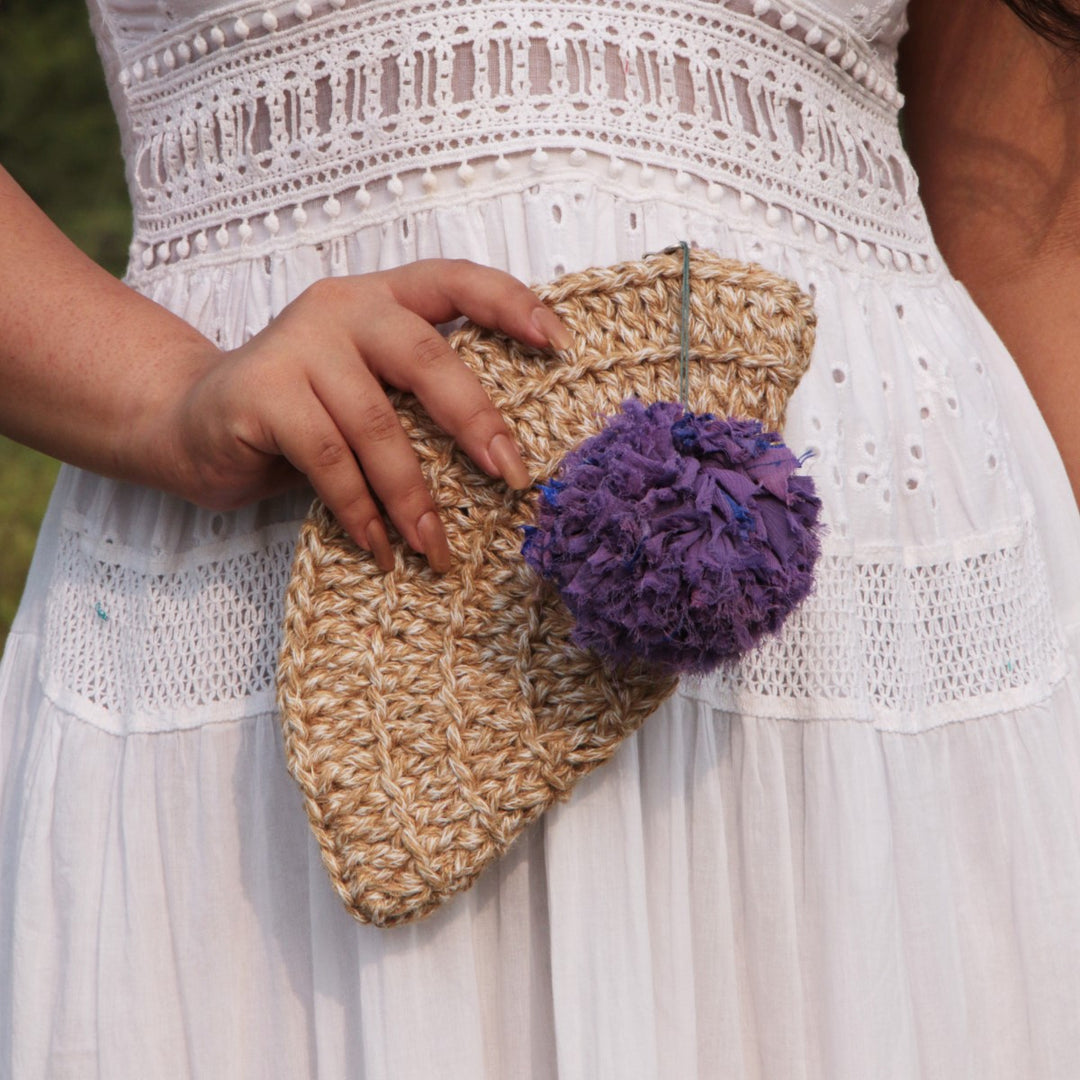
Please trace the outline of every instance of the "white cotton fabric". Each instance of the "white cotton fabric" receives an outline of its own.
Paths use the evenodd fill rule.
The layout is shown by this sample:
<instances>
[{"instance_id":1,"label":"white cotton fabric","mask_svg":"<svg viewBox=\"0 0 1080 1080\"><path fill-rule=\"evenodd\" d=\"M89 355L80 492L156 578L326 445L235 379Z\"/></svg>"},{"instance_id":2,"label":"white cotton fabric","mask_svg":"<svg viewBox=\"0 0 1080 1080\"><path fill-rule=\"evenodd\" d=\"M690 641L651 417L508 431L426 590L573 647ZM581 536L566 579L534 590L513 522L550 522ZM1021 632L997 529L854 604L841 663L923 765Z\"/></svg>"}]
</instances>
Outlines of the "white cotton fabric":
<instances>
[{"instance_id":1,"label":"white cotton fabric","mask_svg":"<svg viewBox=\"0 0 1080 1080\"><path fill-rule=\"evenodd\" d=\"M130 282L228 347L246 340L314 280L433 256L468 257L536 281L689 241L787 274L815 296L819 342L784 433L819 485L828 528L816 591L776 640L717 675L689 681L605 767L537 825L475 887L420 924L385 932L353 923L332 892L284 761L273 703L273 666L288 559L310 492L224 515L68 468L62 469L0 676L0 1078L469 1078L820 1080L1071 1080L1080 1074L1080 593L1074 569L1080 518L1057 453L1010 357L935 253L896 134L891 68L903 3L745 3L338 3L271 6L109 2L92 10L128 149L137 219ZM450 34L487 25L512 60L524 48L571 98L573 70L612 90L611 35L649 78L595 105L624 127L545 125L543 78L494 85L517 129L459 130L460 144L380 165L388 99L412 114L460 106L466 87L455 49L434 53L432 83L379 81L379 109L353 130L333 118L361 99L313 89L306 118L289 112L284 75L303 71L312 26L353 53L417 50L434 24L452 15ZM670 117L745 136L746 169L736 152L625 138L667 94ZM294 139L332 158L351 129L362 146L366 173L300 166L275 210L264 187ZM267 103L228 145L224 85ZM830 155L810 192L811 116ZM220 120L185 141L183 122L209 101ZM273 154L258 139L280 105L284 119ZM544 47L529 43L529 19L544 19ZM646 15L665 49L642 45ZM730 90L728 112L699 94ZM214 61L233 71L207 87Z\"/></svg>"}]
</instances>

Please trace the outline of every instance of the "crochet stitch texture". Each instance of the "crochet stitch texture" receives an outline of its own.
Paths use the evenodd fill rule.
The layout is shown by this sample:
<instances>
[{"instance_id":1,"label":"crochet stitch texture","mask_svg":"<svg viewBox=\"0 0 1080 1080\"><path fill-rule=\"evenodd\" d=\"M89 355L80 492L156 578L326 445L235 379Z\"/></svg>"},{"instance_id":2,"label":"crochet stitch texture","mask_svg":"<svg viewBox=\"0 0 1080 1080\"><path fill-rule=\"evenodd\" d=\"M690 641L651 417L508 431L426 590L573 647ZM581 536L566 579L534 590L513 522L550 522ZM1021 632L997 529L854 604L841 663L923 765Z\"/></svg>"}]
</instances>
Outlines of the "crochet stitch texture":
<instances>
[{"instance_id":1,"label":"crochet stitch texture","mask_svg":"<svg viewBox=\"0 0 1080 1080\"><path fill-rule=\"evenodd\" d=\"M419 918L470 884L528 825L612 754L675 687L675 678L637 662L613 671L569 640L574 622L550 586L543 586L521 557L522 527L533 518L536 493L512 493L477 469L408 397L397 402L444 521L456 565L442 577L399 544L396 568L385 575L351 542L322 504L316 501L301 533L288 594L278 691L289 768L300 786L330 878L349 911L362 922L388 926ZM451 343L474 369L509 424L533 476L550 477L567 451L595 433L628 396L649 403L678 397L682 256L666 253L636 262L566 276L538 293L568 325L575 340L573 351L552 357L471 325L452 336ZM816 328L810 301L795 285L766 271L698 251L692 254L690 311L691 409L759 419L771 430L781 429L788 397L808 365Z\"/></svg>"}]
</instances>

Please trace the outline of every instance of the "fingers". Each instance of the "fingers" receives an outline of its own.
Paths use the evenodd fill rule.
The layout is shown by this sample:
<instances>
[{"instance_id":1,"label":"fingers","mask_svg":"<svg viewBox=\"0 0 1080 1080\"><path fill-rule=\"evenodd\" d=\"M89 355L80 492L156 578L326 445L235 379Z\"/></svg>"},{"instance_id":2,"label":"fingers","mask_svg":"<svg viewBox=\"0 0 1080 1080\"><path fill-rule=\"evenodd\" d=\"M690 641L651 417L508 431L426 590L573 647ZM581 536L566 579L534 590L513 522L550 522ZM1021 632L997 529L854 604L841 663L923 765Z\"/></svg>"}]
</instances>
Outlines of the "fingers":
<instances>
[{"instance_id":1,"label":"fingers","mask_svg":"<svg viewBox=\"0 0 1080 1080\"><path fill-rule=\"evenodd\" d=\"M349 443L318 399L311 395L306 405L291 402L290 415L286 421L275 424L275 441L279 450L295 467L306 475L319 496L357 543L372 553L380 570L387 571L393 568L394 557L378 507ZM416 546L421 542L415 528L411 530L410 542Z\"/></svg>"},{"instance_id":2,"label":"fingers","mask_svg":"<svg viewBox=\"0 0 1080 1080\"><path fill-rule=\"evenodd\" d=\"M506 273L464 260L423 260L385 273L388 285L399 304L431 323L444 323L463 315L483 326L500 331L524 343L561 350L571 348L572 338L568 330L551 310L543 305L534 292L517 279Z\"/></svg>"},{"instance_id":3,"label":"fingers","mask_svg":"<svg viewBox=\"0 0 1080 1080\"><path fill-rule=\"evenodd\" d=\"M414 393L432 417L489 475L501 477L513 487L524 488L532 482L505 422L486 395L479 380L432 325L463 316L537 347L568 348L572 340L564 325L523 284L508 275L469 262L433 260L378 274L325 280L314 285L246 348L262 349L270 339L272 356L290 358L287 367L301 379L288 394L263 390L261 416L270 418L271 446L307 476L324 502L358 543L372 552L381 570L392 569L394 556L381 520L380 504L411 547L426 555L434 570L446 572L451 566L450 548L414 451L383 389L383 383Z\"/></svg>"},{"instance_id":4,"label":"fingers","mask_svg":"<svg viewBox=\"0 0 1080 1080\"><path fill-rule=\"evenodd\" d=\"M459 446L490 475L504 479L513 488L522 489L529 486L531 479L503 418L491 402L474 372L464 364L440 334L422 318L403 308L398 308L366 328L363 338L364 354L379 358L377 374L386 381L414 394L437 424L454 437Z\"/></svg>"},{"instance_id":5,"label":"fingers","mask_svg":"<svg viewBox=\"0 0 1080 1080\"><path fill-rule=\"evenodd\" d=\"M408 438L395 411L375 377L366 367L342 358L329 358L311 372L312 387L331 424L324 430L331 452L314 465L318 473L311 478L328 492L324 499L349 531L368 540L371 551L377 555L377 546L368 533L373 521L378 523L378 511L371 494L376 495L401 534L414 549L427 555L433 568L443 573L450 568L450 550L430 492ZM338 459L347 450L348 462ZM375 532L374 541L382 538Z\"/></svg>"},{"instance_id":6,"label":"fingers","mask_svg":"<svg viewBox=\"0 0 1080 1080\"><path fill-rule=\"evenodd\" d=\"M358 346L382 380L416 395L432 417L489 475L502 477L511 487L522 489L532 482L503 418L492 405L475 374L458 358L431 325L464 315L478 323L540 348L568 349L573 341L565 325L523 283L506 273L463 260L425 260L383 274L398 306L384 319L358 319L354 331Z\"/></svg>"}]
</instances>

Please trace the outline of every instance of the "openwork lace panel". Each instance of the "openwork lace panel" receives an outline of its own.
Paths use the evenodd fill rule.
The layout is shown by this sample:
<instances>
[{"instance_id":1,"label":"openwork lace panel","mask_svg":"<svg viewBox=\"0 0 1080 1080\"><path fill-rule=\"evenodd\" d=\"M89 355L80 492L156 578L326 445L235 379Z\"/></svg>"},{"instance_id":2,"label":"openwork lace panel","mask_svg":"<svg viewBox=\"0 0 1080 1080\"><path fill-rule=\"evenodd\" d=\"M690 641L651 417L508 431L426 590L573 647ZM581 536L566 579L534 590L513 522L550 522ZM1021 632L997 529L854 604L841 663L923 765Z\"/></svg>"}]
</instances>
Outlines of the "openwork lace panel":
<instances>
[{"instance_id":1,"label":"openwork lace panel","mask_svg":"<svg viewBox=\"0 0 1080 1080\"><path fill-rule=\"evenodd\" d=\"M269 530L263 546L245 549L230 541L164 559L92 536L77 528L62 529L53 589L47 610L43 669L47 693L58 705L115 733L198 726L273 710L273 690L284 598L297 528L286 525Z\"/></svg>"},{"instance_id":2,"label":"openwork lace panel","mask_svg":"<svg viewBox=\"0 0 1080 1080\"><path fill-rule=\"evenodd\" d=\"M794 719L868 720L881 729L909 732L1044 700L1064 671L1064 650L1055 627L1042 557L1030 525L981 540L978 549L907 552L884 549L874 557L829 550L820 561L814 594L788 621L782 633L735 664L705 679L705 700L749 714ZM115 547L74 526L63 531L46 622L45 671L50 673L46 692L60 705L114 732L149 731L227 720L273 709L273 680L279 646L282 603L295 537L295 526L282 525L256 550L198 550L160 562L152 556ZM692 693L703 684L691 679L685 686Z\"/></svg>"},{"instance_id":3,"label":"openwork lace panel","mask_svg":"<svg viewBox=\"0 0 1080 1080\"><path fill-rule=\"evenodd\" d=\"M781 635L768 640L738 663L696 683L707 688L706 700L760 716L819 720L871 718L881 730L911 733L995 711L1026 706L1045 697L1065 672L1065 652L1054 618L1043 564L1033 530L1028 524L1012 535L1001 535L992 549L983 542L966 554L951 546L934 558L931 552L907 553L883 550L879 559L826 554L816 572L814 596L788 620Z\"/></svg>"},{"instance_id":4,"label":"openwork lace panel","mask_svg":"<svg viewBox=\"0 0 1080 1080\"><path fill-rule=\"evenodd\" d=\"M890 62L850 30L778 3L621 0L367 2L344 7L345 0L301 0L277 6L231 5L215 21L184 24L140 47L117 39L115 72L136 209L135 271L186 258L229 258L284 242L286 237L328 238L359 215L400 213L402 201L445 202L466 199L475 184L526 184L555 164L572 168L601 153L613 184L647 185L649 167L675 170L681 185L714 202L734 191L789 219L792 227L863 242L919 269L932 248L895 121L899 102Z\"/></svg>"}]
</instances>

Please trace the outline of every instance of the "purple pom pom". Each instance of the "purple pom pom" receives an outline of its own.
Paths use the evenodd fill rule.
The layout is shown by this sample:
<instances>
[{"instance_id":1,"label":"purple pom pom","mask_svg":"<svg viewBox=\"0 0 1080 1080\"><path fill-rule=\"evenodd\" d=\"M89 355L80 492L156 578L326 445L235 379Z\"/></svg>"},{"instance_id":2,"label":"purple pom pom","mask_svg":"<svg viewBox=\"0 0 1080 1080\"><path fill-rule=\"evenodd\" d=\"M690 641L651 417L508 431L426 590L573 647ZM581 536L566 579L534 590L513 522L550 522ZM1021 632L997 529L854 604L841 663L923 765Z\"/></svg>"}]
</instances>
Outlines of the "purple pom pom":
<instances>
[{"instance_id":1,"label":"purple pom pom","mask_svg":"<svg viewBox=\"0 0 1080 1080\"><path fill-rule=\"evenodd\" d=\"M604 429L568 455L557 477L542 489L536 526L527 527L523 555L531 566L555 584L577 623L572 640L618 665L639 657L677 672L703 672L752 648L766 634L777 630L788 613L808 595L819 550L818 523L821 506L810 477L793 475L800 462L775 434L764 431L760 423L687 413L678 403L662 402L647 407L630 399Z\"/></svg>"}]
</instances>

